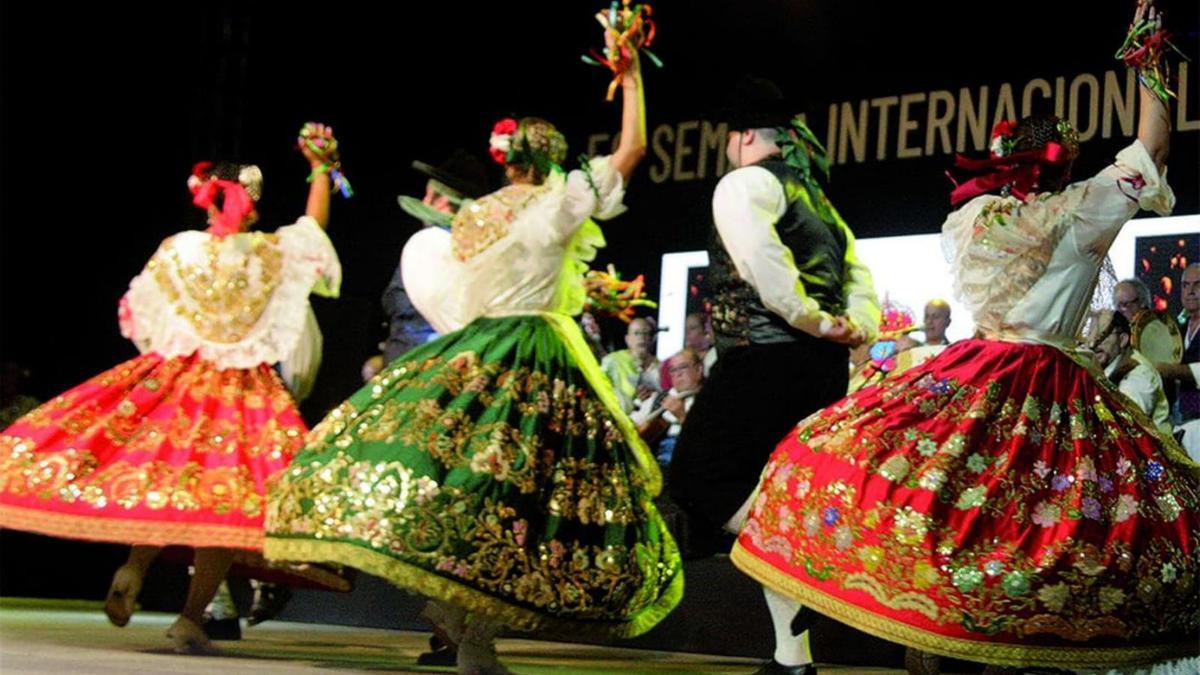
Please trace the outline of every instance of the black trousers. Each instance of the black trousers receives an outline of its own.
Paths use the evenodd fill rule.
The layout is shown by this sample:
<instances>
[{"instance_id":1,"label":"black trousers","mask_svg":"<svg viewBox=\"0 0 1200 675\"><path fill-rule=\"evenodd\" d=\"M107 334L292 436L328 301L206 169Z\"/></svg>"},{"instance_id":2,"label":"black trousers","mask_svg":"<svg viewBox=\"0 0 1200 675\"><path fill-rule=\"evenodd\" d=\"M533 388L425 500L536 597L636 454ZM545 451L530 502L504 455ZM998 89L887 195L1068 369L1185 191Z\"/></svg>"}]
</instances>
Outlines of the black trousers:
<instances>
[{"instance_id":1,"label":"black trousers","mask_svg":"<svg viewBox=\"0 0 1200 675\"><path fill-rule=\"evenodd\" d=\"M713 531L726 523L752 493L768 458L782 438L804 417L844 397L848 383L848 351L845 346L807 336L800 342L738 346L721 353L689 412L677 442L670 468L668 486L671 498L687 513L693 533L707 528Z\"/></svg>"}]
</instances>

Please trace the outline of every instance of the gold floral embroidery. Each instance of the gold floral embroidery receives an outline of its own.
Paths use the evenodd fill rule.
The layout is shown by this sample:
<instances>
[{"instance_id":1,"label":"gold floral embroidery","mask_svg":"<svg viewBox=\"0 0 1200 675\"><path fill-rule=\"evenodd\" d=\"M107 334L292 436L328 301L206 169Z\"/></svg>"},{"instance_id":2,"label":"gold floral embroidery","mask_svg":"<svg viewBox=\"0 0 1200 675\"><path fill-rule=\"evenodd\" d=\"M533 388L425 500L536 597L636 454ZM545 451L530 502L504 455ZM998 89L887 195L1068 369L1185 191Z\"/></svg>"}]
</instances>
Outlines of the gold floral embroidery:
<instances>
[{"instance_id":1,"label":"gold floral embroidery","mask_svg":"<svg viewBox=\"0 0 1200 675\"><path fill-rule=\"evenodd\" d=\"M271 485L266 527L271 537L298 535L331 541L360 541L378 551L515 601L577 618L601 618L637 610L656 599L677 571L663 563L646 565L645 560L660 560L663 553L660 545L577 545L547 534L542 541L530 541L530 523L505 501L441 484L427 476L419 476L401 462L357 462L341 452L327 463L313 467L294 466ZM629 513L620 522L646 521L647 515L628 493L614 495ZM556 486L568 483L567 475L583 465L564 466ZM603 525L614 521L601 519L593 522ZM590 489L577 487L582 495Z\"/></svg>"},{"instance_id":2,"label":"gold floral embroidery","mask_svg":"<svg viewBox=\"0 0 1200 675\"><path fill-rule=\"evenodd\" d=\"M36 453L35 443L31 439L0 435L0 493L18 496L31 496L44 501L58 501L68 504L82 502L98 509L117 507L128 510L142 505L157 511L168 507L181 511L208 510L218 515L237 513L250 518L258 517L264 509L263 497L246 466L207 468L195 463L176 465L156 461L138 464L118 460L98 471L99 463L90 452L72 449L48 453Z\"/></svg>"},{"instance_id":3,"label":"gold floral embroidery","mask_svg":"<svg viewBox=\"0 0 1200 675\"><path fill-rule=\"evenodd\" d=\"M281 278L282 258L277 235L258 232L227 239L211 238L203 244L202 259L195 262L182 260L178 249L168 240L147 266L153 274L159 288L176 307L176 312L190 323L203 339L220 343L235 343L244 339L260 318ZM228 249L244 244L248 247L247 251L232 251Z\"/></svg>"},{"instance_id":4,"label":"gold floral embroidery","mask_svg":"<svg viewBox=\"0 0 1200 675\"><path fill-rule=\"evenodd\" d=\"M1031 395L1005 396L994 381L978 388L916 371L865 395L855 395L805 420L797 429L796 438L814 453L831 454L867 473L865 483L841 479L814 486L814 468L781 449L768 464L744 534L758 551L782 557L796 576L867 594L882 607L916 613L928 620L989 636L1051 636L1080 643L1099 637L1129 638L1193 631L1200 604L1197 590L1200 562L1175 542L1180 536L1166 534L1188 513L1200 508L1200 493L1179 466L1156 459L1130 460L1119 444L1146 434L1125 431L1134 421L1101 399L1048 402ZM1117 539L1101 546L1065 536L1030 552L998 536L966 549L961 543L961 526L1029 529L1039 538L1043 528L1074 527L1072 521L1119 523L1136 517L1148 525L1163 524L1167 529L1147 533L1136 549ZM872 474L903 487L935 493L936 503L918 510L904 501L863 502L858 493L871 491ZM909 424L896 431L881 422L886 405L909 406L886 414L910 414ZM1188 524L1188 540L1200 534ZM1081 453L1079 443L1095 446Z\"/></svg>"},{"instance_id":5,"label":"gold floral embroidery","mask_svg":"<svg viewBox=\"0 0 1200 675\"><path fill-rule=\"evenodd\" d=\"M550 435L594 438L610 451L623 447L622 435L601 403L590 395L585 387L553 378L527 367L505 370L494 364L483 364L474 352L460 352L445 362L439 357L414 365L399 366L377 374L368 384L370 402L360 409L351 400L338 406L310 432L306 447L318 450L328 444L345 450L357 441L398 443L420 448L449 468L463 467L513 485L523 493L532 493L554 472L561 472L573 481L578 469L559 466L543 457L558 441L541 437L522 420L539 419ZM472 417L457 399L466 394L488 408L510 405L521 417L495 420ZM629 514L602 507L596 511L573 504L564 512L578 515L587 522L619 522ZM628 491L629 481L638 480L631 474L610 488L605 479L589 478L605 484L605 490ZM401 400L389 394L402 389L413 393L409 400ZM596 472L613 471L611 467L593 465Z\"/></svg>"},{"instance_id":6,"label":"gold floral embroidery","mask_svg":"<svg viewBox=\"0 0 1200 675\"><path fill-rule=\"evenodd\" d=\"M467 204L455 217L451 226L454 254L461 261L469 260L485 250L508 234L511 223L523 209L549 189L546 185L513 184L504 187L499 190Z\"/></svg>"},{"instance_id":7,"label":"gold floral embroidery","mask_svg":"<svg viewBox=\"0 0 1200 675\"><path fill-rule=\"evenodd\" d=\"M1058 243L1070 222L1067 217L1070 211L1044 199L1026 204L1014 198L993 200L981 210L974 221L972 241L959 264L999 270L983 277L963 275L959 282L977 313L976 324L994 329L1002 326L1004 317L1014 304L1043 276ZM1055 207L1055 212L1041 213ZM1024 209L1034 213L1021 214Z\"/></svg>"}]
</instances>

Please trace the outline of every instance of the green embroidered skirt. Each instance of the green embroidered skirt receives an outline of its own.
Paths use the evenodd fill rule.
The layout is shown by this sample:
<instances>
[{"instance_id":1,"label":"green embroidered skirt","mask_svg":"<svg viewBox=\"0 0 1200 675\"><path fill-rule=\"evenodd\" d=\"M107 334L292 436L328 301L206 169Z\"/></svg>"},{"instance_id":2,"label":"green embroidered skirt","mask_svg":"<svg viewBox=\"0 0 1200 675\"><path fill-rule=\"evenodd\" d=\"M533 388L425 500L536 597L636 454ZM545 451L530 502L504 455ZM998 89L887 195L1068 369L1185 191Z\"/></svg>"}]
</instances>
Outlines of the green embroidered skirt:
<instances>
[{"instance_id":1,"label":"green embroidered skirt","mask_svg":"<svg viewBox=\"0 0 1200 675\"><path fill-rule=\"evenodd\" d=\"M674 608L683 592L682 568L677 548L651 500L662 483L655 464L626 416L616 409L615 396L570 317L548 314L482 319L399 357L313 429L305 447L270 488L265 555L273 559L347 564L387 579L396 585L488 616L516 629L563 635L633 636L649 630Z\"/></svg>"}]
</instances>

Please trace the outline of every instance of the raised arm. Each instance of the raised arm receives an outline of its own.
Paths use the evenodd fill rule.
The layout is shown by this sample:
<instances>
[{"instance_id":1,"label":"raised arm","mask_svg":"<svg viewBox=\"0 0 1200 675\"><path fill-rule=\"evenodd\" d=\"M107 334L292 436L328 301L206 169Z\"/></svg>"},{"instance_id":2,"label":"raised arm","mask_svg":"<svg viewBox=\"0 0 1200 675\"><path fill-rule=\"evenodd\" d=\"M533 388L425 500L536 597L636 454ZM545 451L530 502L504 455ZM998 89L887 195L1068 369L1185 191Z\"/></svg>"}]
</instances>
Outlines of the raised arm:
<instances>
[{"instance_id":1,"label":"raised arm","mask_svg":"<svg viewBox=\"0 0 1200 675\"><path fill-rule=\"evenodd\" d=\"M307 143L300 143L299 147L301 152L310 165L310 188L306 202L305 215L312 218L322 229L326 228L329 220L331 183L328 168L323 159L317 155ZM316 124L316 129L320 135L325 135L327 128L322 124Z\"/></svg>"},{"instance_id":2,"label":"raised arm","mask_svg":"<svg viewBox=\"0 0 1200 675\"><path fill-rule=\"evenodd\" d=\"M643 85L639 56L633 51L631 68L623 75L621 83L622 113L620 140L617 148L611 157L612 166L621 174L623 179L627 183L634 169L647 153L647 139ZM611 40L607 30L606 39Z\"/></svg>"},{"instance_id":3,"label":"raised arm","mask_svg":"<svg viewBox=\"0 0 1200 675\"><path fill-rule=\"evenodd\" d=\"M1169 149L1170 118L1167 103L1144 83L1139 81L1139 120L1137 138L1147 150L1161 174ZM1139 0L1134 17L1135 25L1145 18L1161 28L1162 14L1155 6L1154 0Z\"/></svg>"},{"instance_id":4,"label":"raised arm","mask_svg":"<svg viewBox=\"0 0 1200 675\"><path fill-rule=\"evenodd\" d=\"M317 173L311 182L306 204L305 215L313 218L322 229L326 228L329 220L331 179L327 173Z\"/></svg>"}]
</instances>

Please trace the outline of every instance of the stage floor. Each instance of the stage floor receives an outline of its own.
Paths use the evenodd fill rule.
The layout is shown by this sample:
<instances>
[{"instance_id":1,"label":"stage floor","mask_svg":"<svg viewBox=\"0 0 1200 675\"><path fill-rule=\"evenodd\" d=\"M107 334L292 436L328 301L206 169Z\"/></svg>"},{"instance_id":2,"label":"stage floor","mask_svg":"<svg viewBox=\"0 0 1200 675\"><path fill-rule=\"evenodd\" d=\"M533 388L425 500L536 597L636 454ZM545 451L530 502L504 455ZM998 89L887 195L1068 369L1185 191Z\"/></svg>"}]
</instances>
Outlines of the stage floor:
<instances>
[{"instance_id":1,"label":"stage floor","mask_svg":"<svg viewBox=\"0 0 1200 675\"><path fill-rule=\"evenodd\" d=\"M0 672L9 675L20 673L214 673L327 673L350 672L393 673L449 673L452 669L415 667L415 657L427 647L428 633L283 622L271 622L243 631L243 640L217 643L226 653L212 658L174 655L164 634L174 616L155 612L139 612L123 630L109 625L97 602L29 601L5 598L0 604ZM660 674L677 673L720 674L751 674L760 663L752 659L514 639L499 640L500 658L519 675ZM904 671L880 668L829 667L821 667L821 674L858 674L901 675Z\"/></svg>"}]
</instances>

